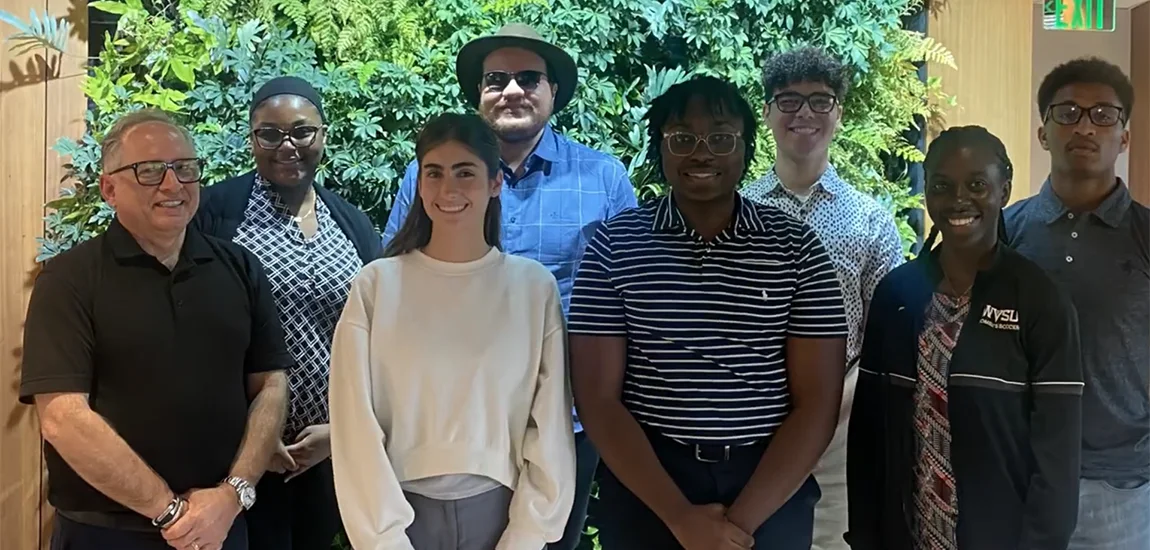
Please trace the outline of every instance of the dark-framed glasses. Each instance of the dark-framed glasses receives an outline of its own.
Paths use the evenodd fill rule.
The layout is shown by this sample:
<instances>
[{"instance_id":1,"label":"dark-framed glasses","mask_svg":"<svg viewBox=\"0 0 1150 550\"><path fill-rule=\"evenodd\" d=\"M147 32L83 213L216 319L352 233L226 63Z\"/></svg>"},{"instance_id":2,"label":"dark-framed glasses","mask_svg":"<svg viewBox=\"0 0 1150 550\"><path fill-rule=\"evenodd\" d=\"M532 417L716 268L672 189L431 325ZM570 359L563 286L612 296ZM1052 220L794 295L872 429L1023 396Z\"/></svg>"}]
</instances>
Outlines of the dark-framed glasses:
<instances>
[{"instance_id":1,"label":"dark-framed glasses","mask_svg":"<svg viewBox=\"0 0 1150 550\"><path fill-rule=\"evenodd\" d=\"M157 186L162 183L168 170L172 171L179 183L184 184L190 184L199 182L202 176L203 162L197 158L176 159L170 162L157 160L142 161L124 166L110 172L111 175L129 170L133 171L137 183L144 186Z\"/></svg>"},{"instance_id":2,"label":"dark-framed glasses","mask_svg":"<svg viewBox=\"0 0 1150 550\"><path fill-rule=\"evenodd\" d=\"M1123 108L1108 104L1098 104L1088 107L1081 106L1072 102L1065 102L1049 106L1047 113L1047 120L1051 120L1060 125L1077 125L1085 112L1091 121L1097 127L1109 127L1124 121L1123 116L1124 112Z\"/></svg>"},{"instance_id":3,"label":"dark-framed glasses","mask_svg":"<svg viewBox=\"0 0 1150 550\"><path fill-rule=\"evenodd\" d=\"M711 153L716 156L724 156L734 153L742 133L736 132L719 132L711 133L701 137L695 134L686 132L671 132L664 137L669 151L674 156L688 156L694 153L700 142L704 142Z\"/></svg>"},{"instance_id":4,"label":"dark-framed glasses","mask_svg":"<svg viewBox=\"0 0 1150 550\"><path fill-rule=\"evenodd\" d=\"M535 70L526 70L517 72L497 71L490 71L484 74L482 81L484 89L492 91L501 91L514 79L519 87L523 90L528 92L535 90L542 81L547 80L547 74L543 72Z\"/></svg>"},{"instance_id":5,"label":"dark-framed glasses","mask_svg":"<svg viewBox=\"0 0 1150 550\"><path fill-rule=\"evenodd\" d=\"M807 95L800 94L796 92L782 92L771 98L768 104L777 107L781 112L789 114L795 113L801 110L804 104L809 105L812 112L820 114L826 114L831 112L837 104L837 99L834 95L821 92L817 92Z\"/></svg>"},{"instance_id":6,"label":"dark-framed glasses","mask_svg":"<svg viewBox=\"0 0 1150 550\"><path fill-rule=\"evenodd\" d=\"M292 143L297 149L308 147L312 145L323 126L297 126L288 131L272 127L264 127L255 129L251 132L258 146L263 149L272 150L278 149L286 141L290 139Z\"/></svg>"}]
</instances>

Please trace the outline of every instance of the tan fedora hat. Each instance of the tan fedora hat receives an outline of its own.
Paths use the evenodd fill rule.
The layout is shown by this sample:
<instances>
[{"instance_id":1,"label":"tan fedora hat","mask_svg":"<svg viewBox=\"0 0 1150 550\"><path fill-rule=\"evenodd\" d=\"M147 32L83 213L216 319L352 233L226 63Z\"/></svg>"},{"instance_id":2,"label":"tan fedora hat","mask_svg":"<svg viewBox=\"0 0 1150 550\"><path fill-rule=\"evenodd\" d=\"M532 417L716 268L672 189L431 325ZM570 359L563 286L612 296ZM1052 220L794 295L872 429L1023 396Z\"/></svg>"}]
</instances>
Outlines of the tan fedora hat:
<instances>
[{"instance_id":1,"label":"tan fedora hat","mask_svg":"<svg viewBox=\"0 0 1150 550\"><path fill-rule=\"evenodd\" d=\"M479 102L479 84L483 74L483 62L489 54L498 49L511 47L529 50L541 56L547 63L553 74L549 76L559 88L554 101L554 113L559 112L569 103L574 94L578 78L577 66L573 58L562 49L544 40L536 30L528 25L520 23L511 23L502 27L496 34L472 40L461 49L456 59L456 74L465 98L472 107L477 107Z\"/></svg>"}]
</instances>

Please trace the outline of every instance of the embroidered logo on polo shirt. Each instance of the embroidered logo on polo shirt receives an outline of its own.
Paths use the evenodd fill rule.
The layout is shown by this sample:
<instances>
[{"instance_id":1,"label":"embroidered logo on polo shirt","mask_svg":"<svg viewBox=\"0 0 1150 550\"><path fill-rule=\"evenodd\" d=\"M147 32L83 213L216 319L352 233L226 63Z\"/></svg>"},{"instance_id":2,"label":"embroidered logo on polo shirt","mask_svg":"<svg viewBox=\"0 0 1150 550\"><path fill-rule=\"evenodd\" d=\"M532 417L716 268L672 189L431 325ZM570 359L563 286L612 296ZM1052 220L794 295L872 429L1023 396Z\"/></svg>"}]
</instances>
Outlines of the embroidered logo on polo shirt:
<instances>
[{"instance_id":1,"label":"embroidered logo on polo shirt","mask_svg":"<svg viewBox=\"0 0 1150 550\"><path fill-rule=\"evenodd\" d=\"M1016 331L1020 331L1018 312L1014 309L999 309L991 305L987 304L984 309L981 316L980 323L993 328L1001 330Z\"/></svg>"}]
</instances>

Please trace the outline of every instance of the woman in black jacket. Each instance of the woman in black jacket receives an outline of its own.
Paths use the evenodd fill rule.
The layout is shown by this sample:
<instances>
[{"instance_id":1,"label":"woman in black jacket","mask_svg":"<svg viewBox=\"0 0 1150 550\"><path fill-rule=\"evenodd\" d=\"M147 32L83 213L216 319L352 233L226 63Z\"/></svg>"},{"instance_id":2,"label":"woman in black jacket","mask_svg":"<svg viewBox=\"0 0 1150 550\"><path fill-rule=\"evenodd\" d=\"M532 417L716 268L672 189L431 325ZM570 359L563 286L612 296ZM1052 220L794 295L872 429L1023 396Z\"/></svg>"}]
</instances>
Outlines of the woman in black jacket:
<instances>
[{"instance_id":1,"label":"woman in black jacket","mask_svg":"<svg viewBox=\"0 0 1150 550\"><path fill-rule=\"evenodd\" d=\"M849 545L855 550L1066 550L1077 517L1082 379L1076 321L1070 300L1040 268L1006 246L1001 211L1010 195L1012 167L1002 142L982 127L948 129L932 143L926 161L926 207L935 225L920 257L888 274L875 291L865 332L858 387L848 434ZM943 242L931 248L940 233Z\"/></svg>"},{"instance_id":2,"label":"woman in black jacket","mask_svg":"<svg viewBox=\"0 0 1150 550\"><path fill-rule=\"evenodd\" d=\"M314 181L325 143L325 121L319 94L306 81L288 76L269 81L255 93L250 112L251 144L257 170L206 188L194 222L202 232L245 246L259 258L270 281L288 346L297 363L289 375L291 398L283 440L266 473L256 487L257 503L246 513L251 550L328 550L340 526L331 468L327 400L330 351L334 329L348 296L351 281L363 266L379 256L380 239L365 214Z\"/></svg>"}]
</instances>

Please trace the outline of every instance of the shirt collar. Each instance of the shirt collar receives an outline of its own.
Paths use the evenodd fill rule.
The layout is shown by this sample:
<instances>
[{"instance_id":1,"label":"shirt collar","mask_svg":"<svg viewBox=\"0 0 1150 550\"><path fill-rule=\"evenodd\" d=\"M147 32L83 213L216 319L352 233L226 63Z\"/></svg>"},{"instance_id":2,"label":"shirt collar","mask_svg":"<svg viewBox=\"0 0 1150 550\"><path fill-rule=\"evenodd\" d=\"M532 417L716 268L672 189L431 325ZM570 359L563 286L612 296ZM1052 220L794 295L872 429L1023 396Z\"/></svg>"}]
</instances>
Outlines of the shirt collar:
<instances>
[{"instance_id":1,"label":"shirt collar","mask_svg":"<svg viewBox=\"0 0 1150 550\"><path fill-rule=\"evenodd\" d=\"M1125 183L1121 178L1117 178L1117 184L1113 190L1092 213L1099 219L1111 227L1119 226L1132 201L1129 191ZM1044 183L1038 195L1039 212L1044 222L1050 224L1063 216L1068 210L1054 191L1049 176Z\"/></svg>"},{"instance_id":2,"label":"shirt collar","mask_svg":"<svg viewBox=\"0 0 1150 550\"><path fill-rule=\"evenodd\" d=\"M542 169L548 164L555 162L560 157L559 145L560 135L554 131L550 124L544 126L539 140L523 162L524 176L536 169ZM505 163L501 160L500 165L506 175L513 176L515 172Z\"/></svg>"},{"instance_id":3,"label":"shirt collar","mask_svg":"<svg viewBox=\"0 0 1150 550\"><path fill-rule=\"evenodd\" d=\"M658 200L652 228L656 232L666 232L686 231L688 227L684 217L676 205L672 193L668 194ZM756 210L763 205L758 205L753 201L744 198L736 194L732 225L736 235L745 232L765 232L766 228Z\"/></svg>"},{"instance_id":4,"label":"shirt collar","mask_svg":"<svg viewBox=\"0 0 1150 550\"><path fill-rule=\"evenodd\" d=\"M114 257L119 260L123 260L144 257L151 257L151 255L144 251L132 234L121 224L116 216L110 224L106 234ZM180 253L181 258L189 258L198 263L214 259L214 254L203 236L193 227L189 225L186 229L185 238Z\"/></svg>"},{"instance_id":5,"label":"shirt collar","mask_svg":"<svg viewBox=\"0 0 1150 550\"><path fill-rule=\"evenodd\" d=\"M840 195L847 185L839 176L833 165L828 164L826 169L811 187L812 194L821 190L832 196ZM795 195L784 187L774 168L773 168L756 183L762 187L763 196L767 196L775 192Z\"/></svg>"}]
</instances>

